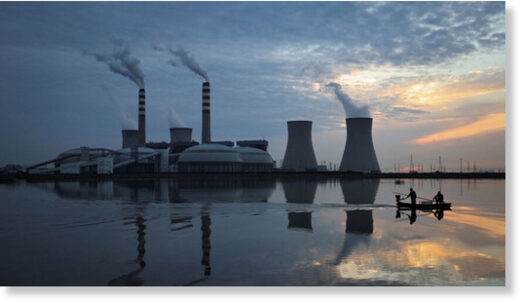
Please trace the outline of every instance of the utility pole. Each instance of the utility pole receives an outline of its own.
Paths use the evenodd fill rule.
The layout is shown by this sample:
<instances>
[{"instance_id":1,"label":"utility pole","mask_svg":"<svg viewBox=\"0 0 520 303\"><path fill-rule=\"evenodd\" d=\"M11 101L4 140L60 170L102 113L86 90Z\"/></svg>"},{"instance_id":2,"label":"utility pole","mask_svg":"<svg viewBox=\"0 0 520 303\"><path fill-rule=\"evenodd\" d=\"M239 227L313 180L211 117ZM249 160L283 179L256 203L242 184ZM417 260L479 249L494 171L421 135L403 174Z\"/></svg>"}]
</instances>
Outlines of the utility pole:
<instances>
[{"instance_id":1,"label":"utility pole","mask_svg":"<svg viewBox=\"0 0 520 303\"><path fill-rule=\"evenodd\" d=\"M460 173L464 172L463 171L463 158L460 158Z\"/></svg>"},{"instance_id":2,"label":"utility pole","mask_svg":"<svg viewBox=\"0 0 520 303\"><path fill-rule=\"evenodd\" d=\"M409 171L410 173L414 171L413 155L411 153L410 156L410 171Z\"/></svg>"}]
</instances>

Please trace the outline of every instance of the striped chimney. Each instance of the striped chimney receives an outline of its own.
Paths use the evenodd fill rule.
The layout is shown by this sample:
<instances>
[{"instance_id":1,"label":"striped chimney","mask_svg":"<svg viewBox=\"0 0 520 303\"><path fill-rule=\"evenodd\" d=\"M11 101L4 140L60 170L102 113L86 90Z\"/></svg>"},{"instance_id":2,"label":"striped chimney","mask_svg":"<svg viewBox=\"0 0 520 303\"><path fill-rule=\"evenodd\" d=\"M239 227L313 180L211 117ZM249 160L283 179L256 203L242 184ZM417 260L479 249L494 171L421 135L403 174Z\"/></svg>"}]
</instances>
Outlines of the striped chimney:
<instances>
[{"instance_id":1,"label":"striped chimney","mask_svg":"<svg viewBox=\"0 0 520 303\"><path fill-rule=\"evenodd\" d=\"M138 120L139 142L139 146L145 146L146 144L146 139L145 118L145 91L142 87L140 90L139 88L139 113Z\"/></svg>"},{"instance_id":2,"label":"striped chimney","mask_svg":"<svg viewBox=\"0 0 520 303\"><path fill-rule=\"evenodd\" d=\"M204 82L202 88L202 126L201 143L204 144L211 143L210 120L210 82Z\"/></svg>"}]
</instances>

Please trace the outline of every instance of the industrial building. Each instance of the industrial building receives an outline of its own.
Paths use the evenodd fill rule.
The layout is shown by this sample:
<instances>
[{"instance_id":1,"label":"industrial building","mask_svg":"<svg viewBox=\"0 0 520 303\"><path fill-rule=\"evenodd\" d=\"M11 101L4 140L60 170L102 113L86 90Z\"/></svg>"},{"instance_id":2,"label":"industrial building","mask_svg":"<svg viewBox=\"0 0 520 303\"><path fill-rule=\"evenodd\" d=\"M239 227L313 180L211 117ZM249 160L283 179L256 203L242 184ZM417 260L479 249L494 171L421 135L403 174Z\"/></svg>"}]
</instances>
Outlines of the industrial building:
<instances>
[{"instance_id":1,"label":"industrial building","mask_svg":"<svg viewBox=\"0 0 520 303\"><path fill-rule=\"evenodd\" d=\"M288 140L284 158L283 160L282 169L286 170L303 171L316 170L317 166L317 163L312 142L312 121L287 121L288 131Z\"/></svg>"},{"instance_id":2,"label":"industrial building","mask_svg":"<svg viewBox=\"0 0 520 303\"><path fill-rule=\"evenodd\" d=\"M274 167L274 161L270 155L265 151L257 148L249 147L237 147L233 149L238 151L243 161L242 164L242 172L261 172L272 171Z\"/></svg>"},{"instance_id":3,"label":"industrial building","mask_svg":"<svg viewBox=\"0 0 520 303\"><path fill-rule=\"evenodd\" d=\"M242 172L242 165L243 161L239 152L231 147L219 144L201 144L188 148L180 154L177 163L179 172L197 173L218 172Z\"/></svg>"}]
</instances>

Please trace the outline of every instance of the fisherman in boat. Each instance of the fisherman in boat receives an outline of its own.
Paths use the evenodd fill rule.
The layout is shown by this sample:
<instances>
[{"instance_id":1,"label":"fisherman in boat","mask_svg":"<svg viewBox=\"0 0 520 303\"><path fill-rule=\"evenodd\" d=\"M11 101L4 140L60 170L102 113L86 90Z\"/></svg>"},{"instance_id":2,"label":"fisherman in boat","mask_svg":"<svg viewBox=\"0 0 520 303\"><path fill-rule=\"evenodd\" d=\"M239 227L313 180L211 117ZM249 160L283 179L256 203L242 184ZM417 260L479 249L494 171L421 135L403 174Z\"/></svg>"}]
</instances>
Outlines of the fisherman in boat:
<instances>
[{"instance_id":1,"label":"fisherman in boat","mask_svg":"<svg viewBox=\"0 0 520 303\"><path fill-rule=\"evenodd\" d=\"M410 197L412 206L415 206L416 204L416 200L417 196L415 190L414 192L413 188L410 188L410 193L404 198L403 199L403 200L408 198L409 197Z\"/></svg>"},{"instance_id":2,"label":"fisherman in boat","mask_svg":"<svg viewBox=\"0 0 520 303\"><path fill-rule=\"evenodd\" d=\"M437 194L433 199L434 201L438 203L444 203L444 197L440 191L439 190Z\"/></svg>"}]
</instances>

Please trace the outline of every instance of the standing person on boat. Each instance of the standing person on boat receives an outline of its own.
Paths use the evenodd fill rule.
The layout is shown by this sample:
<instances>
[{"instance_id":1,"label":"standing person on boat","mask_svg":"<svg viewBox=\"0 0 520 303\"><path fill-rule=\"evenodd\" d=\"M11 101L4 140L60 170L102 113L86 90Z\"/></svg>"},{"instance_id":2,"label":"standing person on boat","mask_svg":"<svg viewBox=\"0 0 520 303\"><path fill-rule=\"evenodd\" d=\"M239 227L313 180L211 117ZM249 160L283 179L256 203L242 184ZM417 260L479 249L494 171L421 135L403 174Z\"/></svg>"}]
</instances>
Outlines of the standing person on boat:
<instances>
[{"instance_id":1,"label":"standing person on boat","mask_svg":"<svg viewBox=\"0 0 520 303\"><path fill-rule=\"evenodd\" d=\"M432 199L438 203L444 203L444 198L441 192L439 190L437 194L434 198Z\"/></svg>"},{"instance_id":2,"label":"standing person on boat","mask_svg":"<svg viewBox=\"0 0 520 303\"><path fill-rule=\"evenodd\" d=\"M403 199L403 200L408 198L409 197L410 197L412 206L415 206L416 204L416 200L417 196L415 190L414 192L413 188L410 188L410 193L404 198Z\"/></svg>"}]
</instances>

